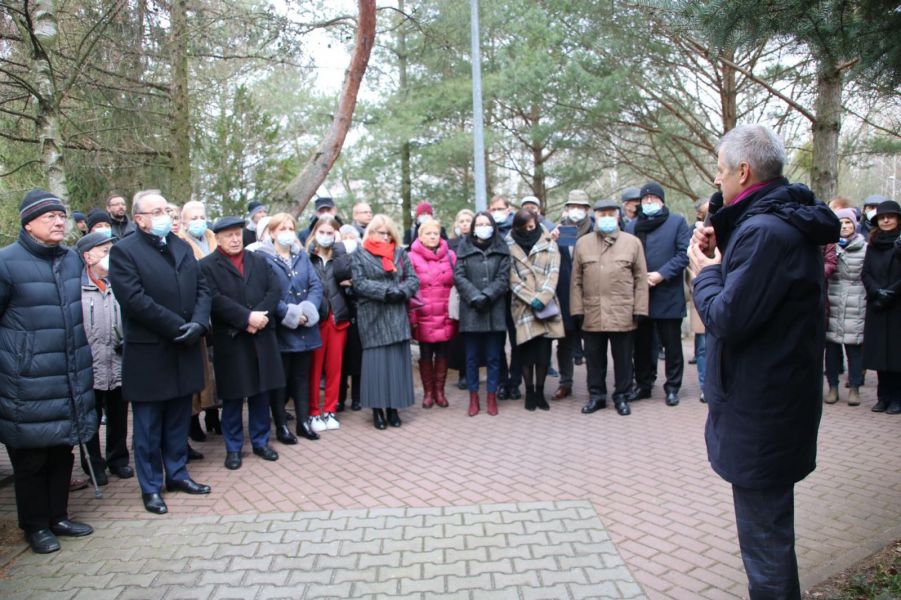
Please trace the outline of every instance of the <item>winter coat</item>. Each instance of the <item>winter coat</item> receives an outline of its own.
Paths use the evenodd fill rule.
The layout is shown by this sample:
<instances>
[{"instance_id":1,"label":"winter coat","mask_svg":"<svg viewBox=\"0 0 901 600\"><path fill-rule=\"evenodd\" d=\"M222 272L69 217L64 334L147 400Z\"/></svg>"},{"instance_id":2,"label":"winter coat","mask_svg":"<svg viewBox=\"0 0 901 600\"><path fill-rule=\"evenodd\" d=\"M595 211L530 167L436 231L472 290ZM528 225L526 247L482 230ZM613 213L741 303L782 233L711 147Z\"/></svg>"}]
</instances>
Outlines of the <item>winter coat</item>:
<instances>
[{"instance_id":1,"label":"winter coat","mask_svg":"<svg viewBox=\"0 0 901 600\"><path fill-rule=\"evenodd\" d=\"M723 262L703 269L694 280L694 300L707 330L706 375L704 389L709 411L706 429L707 454L714 470L726 480L741 487L760 488L792 485L815 469L817 433L822 409L823 357L825 339L823 257L820 246L838 240L840 220L805 187L780 178L765 185L737 203L721 208L711 217Z\"/></svg>"},{"instance_id":2,"label":"winter coat","mask_svg":"<svg viewBox=\"0 0 901 600\"><path fill-rule=\"evenodd\" d=\"M510 258L508 246L498 232L492 239L490 245L483 250L474 244L469 236L463 238L458 248L457 259L454 269L454 282L460 297L460 310L459 331L464 332L506 332L506 295L509 290ZM480 311L472 306L472 301L483 292L491 299L487 307Z\"/></svg>"},{"instance_id":3,"label":"winter coat","mask_svg":"<svg viewBox=\"0 0 901 600\"><path fill-rule=\"evenodd\" d=\"M867 245L863 237L856 234L844 249L837 245L837 266L828 282L828 293L829 315L826 337L827 341L840 344L849 344L858 345L863 343L866 308L866 292L861 277Z\"/></svg>"},{"instance_id":4,"label":"winter coat","mask_svg":"<svg viewBox=\"0 0 901 600\"><path fill-rule=\"evenodd\" d=\"M333 247L331 259L326 261L314 252L310 254L310 259L323 288L322 300L320 304L320 321L324 321L332 311L335 324L349 323L351 316L346 287L340 285L341 281L350 280L352 276L351 269L351 255L346 252L343 244L337 243Z\"/></svg>"},{"instance_id":5,"label":"winter coat","mask_svg":"<svg viewBox=\"0 0 901 600\"><path fill-rule=\"evenodd\" d=\"M516 330L516 343L520 345L536 337L563 338L565 334L561 313L544 321L537 319L531 303L536 297L545 307L552 302L558 302L556 295L556 288L559 275L560 253L558 247L547 232L543 232L528 254L508 235L507 239L511 262L510 278L511 298L511 313Z\"/></svg>"},{"instance_id":6,"label":"winter coat","mask_svg":"<svg viewBox=\"0 0 901 600\"><path fill-rule=\"evenodd\" d=\"M92 437L97 429L92 386L92 357L82 321L80 277L83 264L75 252L62 246L51 247L40 244L22 229L17 241L0 250L0 442L12 448L39 448L61 445L73 446Z\"/></svg>"},{"instance_id":7,"label":"winter coat","mask_svg":"<svg viewBox=\"0 0 901 600\"><path fill-rule=\"evenodd\" d=\"M570 297L572 275L574 247L565 247L557 245L560 251L560 261L559 274L556 292L561 311L565 330L572 331L577 328L572 318L571 302ZM590 215L585 218L589 220L578 235L579 240L594 231L594 217ZM572 222L568 219L562 219L560 226L574 226L578 228L580 224ZM545 219L542 223L546 230L550 231L554 230L554 225L548 221L546 226Z\"/></svg>"},{"instance_id":8,"label":"winter coat","mask_svg":"<svg viewBox=\"0 0 901 600\"><path fill-rule=\"evenodd\" d=\"M109 284L103 292L88 276L87 270L83 268L81 278L81 292L84 328L90 345L93 359L93 389L107 391L122 387L122 353L123 331L120 307Z\"/></svg>"},{"instance_id":9,"label":"winter coat","mask_svg":"<svg viewBox=\"0 0 901 600\"><path fill-rule=\"evenodd\" d=\"M620 332L633 331L636 327L634 315L646 316L648 312L649 293L647 279L646 261L641 243L636 237L624 232L618 232L607 236L594 232L579 239L575 247L571 288L571 306L573 315L583 315L582 330L592 332Z\"/></svg>"},{"instance_id":10,"label":"winter coat","mask_svg":"<svg viewBox=\"0 0 901 600\"><path fill-rule=\"evenodd\" d=\"M863 363L865 368L880 371L901 372L901 298L901 243L896 232L892 241L891 236L878 235L869 242L861 275L868 297L864 335ZM889 307L876 308L869 300L878 289L895 289L896 297Z\"/></svg>"},{"instance_id":11,"label":"winter coat","mask_svg":"<svg viewBox=\"0 0 901 600\"><path fill-rule=\"evenodd\" d=\"M211 254L217 249L218 245L215 235L209 228L204 231L204 238L209 248L209 252L206 255L196 240L184 228L177 235L190 246L195 257L198 261Z\"/></svg>"},{"instance_id":12,"label":"winter coat","mask_svg":"<svg viewBox=\"0 0 901 600\"><path fill-rule=\"evenodd\" d=\"M457 322L448 317L448 299L454 284L453 269L456 258L454 252L449 249L446 241L440 240L436 251L429 250L417 239L412 245L408 255L420 282L419 297L422 302L422 306L409 311L410 321L414 337L417 341L429 343L444 342L453 338L457 332Z\"/></svg>"},{"instance_id":13,"label":"winter coat","mask_svg":"<svg viewBox=\"0 0 901 600\"><path fill-rule=\"evenodd\" d=\"M124 215L122 222L118 221L111 216L110 218L112 231L114 237L121 239L136 231L137 228L135 223L129 219L127 215Z\"/></svg>"},{"instance_id":14,"label":"winter coat","mask_svg":"<svg viewBox=\"0 0 901 600\"><path fill-rule=\"evenodd\" d=\"M357 324L363 350L394 344L411 339L410 323L407 312L407 301L414 296L419 288L419 282L409 257L400 247L395 251L394 262L397 270L393 272L385 272L380 258L362 247L352 254L352 275L353 287L357 300ZM385 298L387 291L396 285L405 294L406 300L398 302L388 302Z\"/></svg>"},{"instance_id":15,"label":"winter coat","mask_svg":"<svg viewBox=\"0 0 901 600\"><path fill-rule=\"evenodd\" d=\"M665 222L654 230L647 233L645 252L648 272L658 272L663 277L663 281L650 289L650 299L649 318L654 319L679 319L686 316L686 305L683 287L683 272L688 263L687 249L691 238L692 232L684 218L678 214L670 213ZM639 211L637 219L627 225L626 231L631 234L636 234L637 221L649 218Z\"/></svg>"},{"instance_id":16,"label":"winter coat","mask_svg":"<svg viewBox=\"0 0 901 600\"><path fill-rule=\"evenodd\" d=\"M281 295L274 314L277 321L277 336L280 353L313 351L322 345L319 327L300 325L292 330L281 323L288 311L288 305L308 301L318 308L321 304L323 291L321 283L308 255L296 241L291 249L291 266L279 256L272 242L267 240L256 252L266 257L279 282Z\"/></svg>"},{"instance_id":17,"label":"winter coat","mask_svg":"<svg viewBox=\"0 0 901 600\"><path fill-rule=\"evenodd\" d=\"M244 275L240 273L225 255L216 250L199 262L210 288L212 296L211 316L214 353L213 362L219 398L229 400L250 397L265 391L284 387L285 381L276 333L277 321L274 316L281 293L279 282L266 257L245 251L243 257ZM253 334L246 331L251 311L268 311L269 321L265 327Z\"/></svg>"},{"instance_id":18,"label":"winter coat","mask_svg":"<svg viewBox=\"0 0 901 600\"><path fill-rule=\"evenodd\" d=\"M122 368L123 396L127 401L165 401L201 392L206 385L204 370L207 359L204 345L200 342L189 346L173 341L183 333L179 328L190 321L209 328L211 299L209 289L190 247L174 234L167 235L165 245L156 237L139 229L111 247L109 280L122 312L124 343Z\"/></svg>"}]
</instances>

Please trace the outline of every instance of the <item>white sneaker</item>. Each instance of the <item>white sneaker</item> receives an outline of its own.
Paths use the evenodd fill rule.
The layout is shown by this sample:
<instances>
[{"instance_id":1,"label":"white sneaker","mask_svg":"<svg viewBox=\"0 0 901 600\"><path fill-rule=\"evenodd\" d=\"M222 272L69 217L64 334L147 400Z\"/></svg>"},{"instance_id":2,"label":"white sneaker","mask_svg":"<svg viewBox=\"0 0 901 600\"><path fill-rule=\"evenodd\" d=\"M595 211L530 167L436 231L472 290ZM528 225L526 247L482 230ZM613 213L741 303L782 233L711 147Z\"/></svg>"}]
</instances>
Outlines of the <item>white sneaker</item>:
<instances>
[{"instance_id":1,"label":"white sneaker","mask_svg":"<svg viewBox=\"0 0 901 600\"><path fill-rule=\"evenodd\" d=\"M326 430L327 426L320 416L313 416L308 419L310 428L316 433L320 433Z\"/></svg>"},{"instance_id":2,"label":"white sneaker","mask_svg":"<svg viewBox=\"0 0 901 600\"><path fill-rule=\"evenodd\" d=\"M333 413L326 413L322 418L328 430L335 430L340 429L340 423L337 419Z\"/></svg>"}]
</instances>

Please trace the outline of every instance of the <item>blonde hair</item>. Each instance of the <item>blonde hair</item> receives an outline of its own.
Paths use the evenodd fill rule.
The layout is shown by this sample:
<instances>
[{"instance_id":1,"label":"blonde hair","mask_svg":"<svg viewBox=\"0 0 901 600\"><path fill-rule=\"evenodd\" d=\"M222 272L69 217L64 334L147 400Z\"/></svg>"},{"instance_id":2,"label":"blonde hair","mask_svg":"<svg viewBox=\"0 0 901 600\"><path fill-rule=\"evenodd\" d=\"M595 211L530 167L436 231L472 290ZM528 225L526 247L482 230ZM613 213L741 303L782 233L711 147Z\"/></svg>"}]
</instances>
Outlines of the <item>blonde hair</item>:
<instances>
[{"instance_id":1,"label":"blonde hair","mask_svg":"<svg viewBox=\"0 0 901 600\"><path fill-rule=\"evenodd\" d=\"M458 237L456 234L456 229L460 224L461 220L463 216L470 216L470 229L474 223L475 217L475 212L469 209L462 209L456 214L455 219L453 225L453 231L449 234L454 238Z\"/></svg>"},{"instance_id":2,"label":"blonde hair","mask_svg":"<svg viewBox=\"0 0 901 600\"><path fill-rule=\"evenodd\" d=\"M376 214L370 223L366 228L364 234L364 240L372 237L374 231L381 227L385 227L388 231L390 236L395 244L399 246L402 244L402 240L399 234L397 227L391 218L384 214Z\"/></svg>"},{"instance_id":3,"label":"blonde hair","mask_svg":"<svg viewBox=\"0 0 901 600\"><path fill-rule=\"evenodd\" d=\"M429 228L433 228L437 229L440 235L441 228L441 224L436 218L429 217L422 222L419 226L418 231L418 237L420 240L424 230Z\"/></svg>"},{"instance_id":4,"label":"blonde hair","mask_svg":"<svg viewBox=\"0 0 901 600\"><path fill-rule=\"evenodd\" d=\"M282 212L271 216L267 228L272 237L273 233L283 224L288 221L292 223L296 229L297 224L295 218L289 213Z\"/></svg>"},{"instance_id":5,"label":"blonde hair","mask_svg":"<svg viewBox=\"0 0 901 600\"><path fill-rule=\"evenodd\" d=\"M309 253L311 253L311 247L315 245L315 236L320 227L324 225L330 225L335 230L336 240L340 226L336 218L333 215L325 214L318 217L317 220L311 230L305 245L305 250ZM323 250L327 250L330 252L333 248L323 248Z\"/></svg>"}]
</instances>

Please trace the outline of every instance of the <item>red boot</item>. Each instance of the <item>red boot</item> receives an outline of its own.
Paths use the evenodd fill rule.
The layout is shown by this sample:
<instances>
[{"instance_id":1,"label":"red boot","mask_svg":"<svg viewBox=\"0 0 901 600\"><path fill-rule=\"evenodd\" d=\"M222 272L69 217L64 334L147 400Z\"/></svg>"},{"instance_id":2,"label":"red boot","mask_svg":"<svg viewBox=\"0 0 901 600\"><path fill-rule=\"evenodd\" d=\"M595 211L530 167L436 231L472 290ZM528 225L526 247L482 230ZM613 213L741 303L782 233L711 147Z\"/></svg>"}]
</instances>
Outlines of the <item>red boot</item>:
<instances>
[{"instance_id":1,"label":"red boot","mask_svg":"<svg viewBox=\"0 0 901 600\"><path fill-rule=\"evenodd\" d=\"M497 399L496 393L489 392L487 395L487 413L492 416L496 416L498 414Z\"/></svg>"},{"instance_id":2,"label":"red boot","mask_svg":"<svg viewBox=\"0 0 901 600\"><path fill-rule=\"evenodd\" d=\"M448 362L446 357L436 357L434 367L434 374L433 385L435 402L438 406L443 408L448 407L448 402L444 391L448 370Z\"/></svg>"},{"instance_id":3,"label":"red boot","mask_svg":"<svg viewBox=\"0 0 901 600\"><path fill-rule=\"evenodd\" d=\"M429 360L419 359L419 369L424 392L422 406L427 409L431 408L435 401L433 393L435 372L433 363Z\"/></svg>"},{"instance_id":4,"label":"red boot","mask_svg":"<svg viewBox=\"0 0 901 600\"><path fill-rule=\"evenodd\" d=\"M480 409L480 401L479 397L478 392L470 392L470 397L469 416L473 417L477 415Z\"/></svg>"}]
</instances>

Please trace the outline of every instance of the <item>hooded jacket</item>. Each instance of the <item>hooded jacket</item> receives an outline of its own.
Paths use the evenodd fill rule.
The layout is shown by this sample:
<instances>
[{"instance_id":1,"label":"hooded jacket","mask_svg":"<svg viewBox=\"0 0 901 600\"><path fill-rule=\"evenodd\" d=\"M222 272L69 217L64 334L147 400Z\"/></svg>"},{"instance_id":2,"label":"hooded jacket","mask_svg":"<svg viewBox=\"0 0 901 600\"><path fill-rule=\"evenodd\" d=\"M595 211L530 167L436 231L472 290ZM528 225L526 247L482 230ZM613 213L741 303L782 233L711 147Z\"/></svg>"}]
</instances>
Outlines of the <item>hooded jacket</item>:
<instances>
[{"instance_id":1,"label":"hooded jacket","mask_svg":"<svg viewBox=\"0 0 901 600\"><path fill-rule=\"evenodd\" d=\"M822 245L838 241L840 221L806 186L778 178L735 204L721 208L711 217L722 258L721 264L703 268L694 281L694 297L698 312L707 329L707 371L704 388L709 410L705 434L711 467L723 478L740 487L759 488L792 485L815 469L817 434L822 408L825 290Z\"/></svg>"},{"instance_id":2,"label":"hooded jacket","mask_svg":"<svg viewBox=\"0 0 901 600\"><path fill-rule=\"evenodd\" d=\"M81 292L84 327L91 349L93 360L93 389L98 390L112 390L122 386L122 359L123 327L121 319L121 310L110 285L103 291L88 276L87 269L83 269L81 277Z\"/></svg>"},{"instance_id":3,"label":"hooded jacket","mask_svg":"<svg viewBox=\"0 0 901 600\"><path fill-rule=\"evenodd\" d=\"M420 282L419 295L423 305L409 311L414 337L417 341L429 343L447 342L457 334L457 323L448 316L448 299L454 284L453 270L456 259L454 252L449 249L447 242L441 239L435 252L427 248L418 239L413 242L408 255Z\"/></svg>"}]
</instances>

